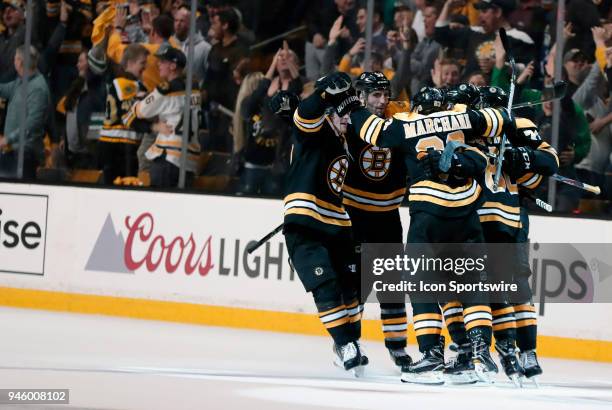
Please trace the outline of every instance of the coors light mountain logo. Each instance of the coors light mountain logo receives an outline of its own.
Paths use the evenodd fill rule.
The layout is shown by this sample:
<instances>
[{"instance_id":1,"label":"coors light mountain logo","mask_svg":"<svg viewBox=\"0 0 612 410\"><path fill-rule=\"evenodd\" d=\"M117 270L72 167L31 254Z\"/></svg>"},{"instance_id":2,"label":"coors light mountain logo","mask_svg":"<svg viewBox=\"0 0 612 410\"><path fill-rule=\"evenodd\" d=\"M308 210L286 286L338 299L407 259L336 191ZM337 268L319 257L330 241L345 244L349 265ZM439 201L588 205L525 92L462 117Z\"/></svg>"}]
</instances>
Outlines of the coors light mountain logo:
<instances>
[{"instance_id":1,"label":"coors light mountain logo","mask_svg":"<svg viewBox=\"0 0 612 410\"><path fill-rule=\"evenodd\" d=\"M197 241L191 232L186 238L182 236L166 236L155 231L155 220L151 213L145 212L134 218L130 216L125 217L121 230L117 231L110 213L106 218L86 265L85 269L91 271L100 271L127 274L134 274L136 270L143 269L149 272L155 272L159 269L170 274L177 272L183 272L187 275L197 274L205 277L214 266L212 262L212 239L210 235L203 241ZM123 233L125 228L125 240Z\"/></svg>"}]
</instances>

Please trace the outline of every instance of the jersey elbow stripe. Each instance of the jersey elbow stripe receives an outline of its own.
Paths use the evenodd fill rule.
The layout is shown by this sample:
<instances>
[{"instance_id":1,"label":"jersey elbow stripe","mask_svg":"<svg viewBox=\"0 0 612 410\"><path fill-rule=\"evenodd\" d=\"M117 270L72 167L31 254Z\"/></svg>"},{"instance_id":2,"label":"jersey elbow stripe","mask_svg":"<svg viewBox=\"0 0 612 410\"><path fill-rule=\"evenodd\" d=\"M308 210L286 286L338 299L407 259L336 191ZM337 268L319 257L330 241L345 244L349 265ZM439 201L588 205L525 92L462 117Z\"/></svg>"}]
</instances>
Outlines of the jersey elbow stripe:
<instances>
[{"instance_id":1,"label":"jersey elbow stripe","mask_svg":"<svg viewBox=\"0 0 612 410\"><path fill-rule=\"evenodd\" d=\"M288 203L288 202L293 200L300 199L312 202L319 206L327 209L333 211L343 214L347 213L342 206L337 206L328 202L322 200L311 194L302 193L294 193L289 195L284 198L284 203Z\"/></svg>"},{"instance_id":2,"label":"jersey elbow stripe","mask_svg":"<svg viewBox=\"0 0 612 410\"><path fill-rule=\"evenodd\" d=\"M318 118L310 120L300 117L296 109L294 113L294 123L298 129L306 133L312 133L317 132L321 129L323 125L325 120L325 115Z\"/></svg>"},{"instance_id":3,"label":"jersey elbow stripe","mask_svg":"<svg viewBox=\"0 0 612 410\"><path fill-rule=\"evenodd\" d=\"M367 205L382 206L390 206L394 205L398 206L402 203L403 199L403 195L398 196L392 199L386 200L379 200L367 198L345 191L343 194L345 197L356 202Z\"/></svg>"},{"instance_id":4,"label":"jersey elbow stripe","mask_svg":"<svg viewBox=\"0 0 612 410\"><path fill-rule=\"evenodd\" d=\"M542 181L543 180L543 176L538 174L534 174L533 177L524 182L520 183L520 185L526 188L530 189L534 189L538 187Z\"/></svg>"},{"instance_id":5,"label":"jersey elbow stripe","mask_svg":"<svg viewBox=\"0 0 612 410\"><path fill-rule=\"evenodd\" d=\"M492 110L498 122L498 127L497 134L494 136L498 136L502 133L503 129L503 126L504 122L502 116L501 118L500 112L496 109L494 109Z\"/></svg>"},{"instance_id":6,"label":"jersey elbow stripe","mask_svg":"<svg viewBox=\"0 0 612 410\"><path fill-rule=\"evenodd\" d=\"M481 114L482 113L486 123L487 127L483 135L484 136L489 136L492 128L492 120L489 113L488 112L484 110L480 110Z\"/></svg>"},{"instance_id":7,"label":"jersey elbow stripe","mask_svg":"<svg viewBox=\"0 0 612 410\"><path fill-rule=\"evenodd\" d=\"M410 196L419 195L429 196L448 201L460 201L471 198L476 194L479 194L481 190L480 186L473 179L470 184L454 189L442 184L435 184L435 185L424 183L423 184L419 183L414 184L409 190Z\"/></svg>"},{"instance_id":8,"label":"jersey elbow stripe","mask_svg":"<svg viewBox=\"0 0 612 410\"><path fill-rule=\"evenodd\" d=\"M314 210L310 208L293 207L285 210L285 216L295 215L309 217L314 219L320 222L325 224L346 227L350 227L351 223L350 219L340 219L329 217L324 216Z\"/></svg>"},{"instance_id":9,"label":"jersey elbow stripe","mask_svg":"<svg viewBox=\"0 0 612 410\"><path fill-rule=\"evenodd\" d=\"M495 113L495 110L489 108L485 108L484 111L488 113L492 122L492 126L489 134L488 135L489 139L495 137L499 135L500 123L498 118Z\"/></svg>"}]
</instances>

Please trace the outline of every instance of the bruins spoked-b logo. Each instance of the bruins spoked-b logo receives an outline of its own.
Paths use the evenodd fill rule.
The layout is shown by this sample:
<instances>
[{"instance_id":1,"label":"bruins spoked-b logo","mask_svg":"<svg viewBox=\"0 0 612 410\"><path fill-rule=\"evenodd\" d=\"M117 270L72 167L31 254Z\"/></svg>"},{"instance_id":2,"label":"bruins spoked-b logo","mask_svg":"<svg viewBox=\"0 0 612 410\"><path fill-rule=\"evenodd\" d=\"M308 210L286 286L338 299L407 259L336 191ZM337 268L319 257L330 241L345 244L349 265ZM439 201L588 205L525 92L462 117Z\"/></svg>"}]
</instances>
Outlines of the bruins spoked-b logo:
<instances>
[{"instance_id":1,"label":"bruins spoked-b logo","mask_svg":"<svg viewBox=\"0 0 612 410\"><path fill-rule=\"evenodd\" d=\"M344 155L335 159L331 164L328 170L328 184L331 189L335 194L340 195L346 176L348 168L348 158Z\"/></svg>"},{"instance_id":2,"label":"bruins spoked-b logo","mask_svg":"<svg viewBox=\"0 0 612 410\"><path fill-rule=\"evenodd\" d=\"M361 152L360 161L361 169L364 175L369 178L375 180L381 180L388 174L391 163L391 150L388 148L382 148L374 146L368 146Z\"/></svg>"}]
</instances>

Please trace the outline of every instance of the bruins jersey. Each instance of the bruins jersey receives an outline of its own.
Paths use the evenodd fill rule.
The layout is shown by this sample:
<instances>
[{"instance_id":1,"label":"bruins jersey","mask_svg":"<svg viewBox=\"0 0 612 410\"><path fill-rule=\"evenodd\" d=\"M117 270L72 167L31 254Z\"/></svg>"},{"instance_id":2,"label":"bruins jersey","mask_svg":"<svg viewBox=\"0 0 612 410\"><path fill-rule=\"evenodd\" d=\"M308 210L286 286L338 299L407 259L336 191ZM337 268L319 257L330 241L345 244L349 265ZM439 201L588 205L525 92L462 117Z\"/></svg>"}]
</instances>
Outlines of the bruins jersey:
<instances>
[{"instance_id":1,"label":"bruins jersey","mask_svg":"<svg viewBox=\"0 0 612 410\"><path fill-rule=\"evenodd\" d=\"M139 118L144 119L158 117L160 121L169 125L174 131L169 135L158 133L154 143L145 154L148 159L152 160L165 154L166 160L179 168L182 150L184 109L185 99L185 77L179 77L168 83L162 83L142 100L135 104L129 114L128 124ZM201 106L201 98L199 89L193 89L190 100L190 124L188 124L189 138L187 149L187 162L186 169L190 172L196 172L200 153L199 134L199 121Z\"/></svg>"},{"instance_id":2,"label":"bruins jersey","mask_svg":"<svg viewBox=\"0 0 612 410\"><path fill-rule=\"evenodd\" d=\"M105 116L99 140L104 142L119 143L138 144L142 137L142 131L139 127L141 123L132 124L130 120L130 110L135 103L146 95L146 90L142 83L131 78L123 77L118 77L111 80L107 85L107 92L105 112Z\"/></svg>"},{"instance_id":3,"label":"bruins jersey","mask_svg":"<svg viewBox=\"0 0 612 410\"><path fill-rule=\"evenodd\" d=\"M375 212L384 212L399 208L406 194L407 175L406 166L403 160L401 151L397 148L381 148L367 143L359 138L351 127L347 135L348 150L350 154L348 171L343 190L343 204L366 211ZM388 106L385 113L385 118L391 118L394 114L409 111L409 103L401 101L391 101Z\"/></svg>"},{"instance_id":4,"label":"bruins jersey","mask_svg":"<svg viewBox=\"0 0 612 410\"><path fill-rule=\"evenodd\" d=\"M383 120L363 109L354 111L351 115L351 121L359 137L370 144L382 147L400 147L404 155L404 159L413 184L409 188L409 200L410 212L421 211L444 217L461 217L475 211L480 204L480 196L482 189L475 178L450 178L446 181L428 180L419 164L419 160L429 149L444 150L446 144L452 141L469 144L480 138L495 138L513 128L512 124L504 110L491 109L475 110L468 110L463 106L458 106L451 111L441 111L426 116L414 113L402 113L394 115L392 119ZM487 163L487 157L477 148L471 146L463 149L463 155L478 169L482 169L477 175L483 174Z\"/></svg>"},{"instance_id":5,"label":"bruins jersey","mask_svg":"<svg viewBox=\"0 0 612 410\"><path fill-rule=\"evenodd\" d=\"M515 146L528 146L534 150L535 158L531 163L532 171L525 174L517 179L517 183L520 187L532 190L536 189L544 179L545 176L550 176L558 172L559 164L559 159L555 149L542 139L535 124L531 120L524 118L516 118L516 134L512 139Z\"/></svg>"},{"instance_id":6,"label":"bruins jersey","mask_svg":"<svg viewBox=\"0 0 612 410\"><path fill-rule=\"evenodd\" d=\"M286 177L286 190L284 200L284 224L287 228L292 225L303 226L331 236L350 235L351 220L342 203L342 191L348 168L348 160L342 137L336 133L324 111L324 105L319 95L314 94L301 102L294 114L294 141L291 164Z\"/></svg>"}]
</instances>

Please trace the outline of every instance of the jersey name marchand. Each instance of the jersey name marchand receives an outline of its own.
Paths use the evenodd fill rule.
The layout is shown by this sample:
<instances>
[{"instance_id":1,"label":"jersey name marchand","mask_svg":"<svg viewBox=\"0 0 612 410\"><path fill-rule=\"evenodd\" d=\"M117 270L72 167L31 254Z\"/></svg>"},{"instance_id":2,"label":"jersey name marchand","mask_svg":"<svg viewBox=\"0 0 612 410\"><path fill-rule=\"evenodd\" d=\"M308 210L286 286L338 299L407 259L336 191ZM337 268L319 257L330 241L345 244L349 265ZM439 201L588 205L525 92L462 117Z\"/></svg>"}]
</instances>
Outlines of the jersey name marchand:
<instances>
[{"instance_id":1,"label":"jersey name marchand","mask_svg":"<svg viewBox=\"0 0 612 410\"><path fill-rule=\"evenodd\" d=\"M404 129L405 127L406 138L412 138L431 134L456 131L460 130L471 129L472 125L468 114L462 114L447 116L433 117L434 114L427 118L414 120L405 124Z\"/></svg>"}]
</instances>

